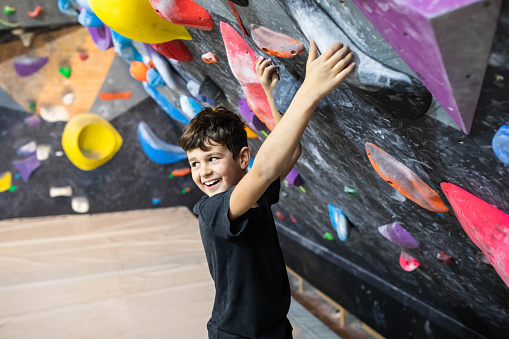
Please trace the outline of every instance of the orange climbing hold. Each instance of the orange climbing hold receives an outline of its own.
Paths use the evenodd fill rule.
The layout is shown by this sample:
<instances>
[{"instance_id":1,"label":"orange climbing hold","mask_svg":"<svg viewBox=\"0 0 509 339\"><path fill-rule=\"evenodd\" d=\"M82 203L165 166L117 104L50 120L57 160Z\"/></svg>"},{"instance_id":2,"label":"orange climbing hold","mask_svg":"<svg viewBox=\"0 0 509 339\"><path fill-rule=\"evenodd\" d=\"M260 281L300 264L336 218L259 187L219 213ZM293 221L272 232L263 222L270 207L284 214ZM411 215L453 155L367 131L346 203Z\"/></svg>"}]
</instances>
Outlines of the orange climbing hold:
<instances>
[{"instance_id":1,"label":"orange climbing hold","mask_svg":"<svg viewBox=\"0 0 509 339\"><path fill-rule=\"evenodd\" d=\"M201 57L204 62L209 63L217 63L218 61L216 57L212 52L210 52L203 54Z\"/></svg>"},{"instance_id":2,"label":"orange climbing hold","mask_svg":"<svg viewBox=\"0 0 509 339\"><path fill-rule=\"evenodd\" d=\"M176 169L171 172L170 177L177 177L186 176L190 174L191 172L191 168L187 167L184 168Z\"/></svg>"},{"instance_id":3,"label":"orange climbing hold","mask_svg":"<svg viewBox=\"0 0 509 339\"><path fill-rule=\"evenodd\" d=\"M149 67L142 62L133 60L131 64L129 71L132 77L140 81L147 81L147 72L149 68Z\"/></svg>"},{"instance_id":4,"label":"orange climbing hold","mask_svg":"<svg viewBox=\"0 0 509 339\"><path fill-rule=\"evenodd\" d=\"M161 54L167 57L178 61L185 62L189 62L193 60L193 56L185 44L181 40L178 39L170 41L156 44L151 44L152 47Z\"/></svg>"},{"instance_id":5,"label":"orange climbing hold","mask_svg":"<svg viewBox=\"0 0 509 339\"><path fill-rule=\"evenodd\" d=\"M305 49L303 44L295 40L284 34L275 32L261 26L255 25L251 30L251 35L256 45L265 52L271 55L282 58L291 58L303 52Z\"/></svg>"},{"instance_id":6,"label":"orange climbing hold","mask_svg":"<svg viewBox=\"0 0 509 339\"><path fill-rule=\"evenodd\" d=\"M130 99L132 96L132 92L130 91L126 91L122 92L110 93L103 92L99 93L99 95L100 99L105 101L121 99Z\"/></svg>"},{"instance_id":7,"label":"orange climbing hold","mask_svg":"<svg viewBox=\"0 0 509 339\"><path fill-rule=\"evenodd\" d=\"M191 0L149 0L152 6L159 16L172 23L191 28L194 28L204 30L212 30L214 26L214 21L207 10L206 10L195 2Z\"/></svg>"},{"instance_id":8,"label":"orange climbing hold","mask_svg":"<svg viewBox=\"0 0 509 339\"><path fill-rule=\"evenodd\" d=\"M403 164L395 159L389 154L373 144L366 142L365 146L370 162L378 174L388 183L406 197L426 209L438 213L445 213L449 211L436 192L434 191L416 175L416 174Z\"/></svg>"},{"instance_id":9,"label":"orange climbing hold","mask_svg":"<svg viewBox=\"0 0 509 339\"><path fill-rule=\"evenodd\" d=\"M258 135L247 126L244 126L245 132L246 130L247 138L249 139L253 139L258 138Z\"/></svg>"},{"instance_id":10,"label":"orange climbing hold","mask_svg":"<svg viewBox=\"0 0 509 339\"><path fill-rule=\"evenodd\" d=\"M34 10L33 11L29 11L27 12L28 16L33 18L38 16L42 11L42 7L40 6L36 6Z\"/></svg>"}]
</instances>

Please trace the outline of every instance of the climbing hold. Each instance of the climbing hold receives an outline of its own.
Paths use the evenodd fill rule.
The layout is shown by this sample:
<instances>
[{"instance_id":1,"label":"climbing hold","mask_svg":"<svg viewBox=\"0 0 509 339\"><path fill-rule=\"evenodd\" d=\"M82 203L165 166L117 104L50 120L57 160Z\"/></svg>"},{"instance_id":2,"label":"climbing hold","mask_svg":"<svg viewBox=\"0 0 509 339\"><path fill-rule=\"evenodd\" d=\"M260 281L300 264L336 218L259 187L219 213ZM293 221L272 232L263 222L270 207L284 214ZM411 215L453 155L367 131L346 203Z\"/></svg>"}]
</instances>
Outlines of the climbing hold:
<instances>
[{"instance_id":1,"label":"climbing hold","mask_svg":"<svg viewBox=\"0 0 509 339\"><path fill-rule=\"evenodd\" d=\"M17 188L17 186L13 185L9 188L10 193L11 192L14 192Z\"/></svg>"},{"instance_id":2,"label":"climbing hold","mask_svg":"<svg viewBox=\"0 0 509 339\"><path fill-rule=\"evenodd\" d=\"M348 219L342 210L330 204L328 205L330 218L333 227L336 231L340 240L345 242L348 238L350 233L351 226Z\"/></svg>"},{"instance_id":3,"label":"climbing hold","mask_svg":"<svg viewBox=\"0 0 509 339\"><path fill-rule=\"evenodd\" d=\"M146 82L143 82L144 89L158 104L167 114L175 120L185 124L188 124L190 120L176 108L173 105L169 100L160 93L157 89Z\"/></svg>"},{"instance_id":4,"label":"climbing hold","mask_svg":"<svg viewBox=\"0 0 509 339\"><path fill-rule=\"evenodd\" d=\"M71 201L71 206L74 212L79 213L87 213L89 210L89 203L87 198L85 197L73 197Z\"/></svg>"},{"instance_id":5,"label":"climbing hold","mask_svg":"<svg viewBox=\"0 0 509 339\"><path fill-rule=\"evenodd\" d=\"M243 7L247 7L249 3L249 1L247 0L229 0L233 3L239 6Z\"/></svg>"},{"instance_id":6,"label":"climbing hold","mask_svg":"<svg viewBox=\"0 0 509 339\"><path fill-rule=\"evenodd\" d=\"M383 235L387 239L393 243L405 248L414 249L419 248L420 246L419 242L407 231L397 222L392 223L378 227L379 233Z\"/></svg>"},{"instance_id":7,"label":"climbing hold","mask_svg":"<svg viewBox=\"0 0 509 339\"><path fill-rule=\"evenodd\" d=\"M149 84L154 87L162 87L166 86L166 83L159 73L156 68L149 68L146 75L148 84Z\"/></svg>"},{"instance_id":8,"label":"climbing hold","mask_svg":"<svg viewBox=\"0 0 509 339\"><path fill-rule=\"evenodd\" d=\"M12 173L9 171L8 171L1 174L0 175L0 192L4 192L8 190L11 186L12 182Z\"/></svg>"},{"instance_id":9,"label":"climbing hold","mask_svg":"<svg viewBox=\"0 0 509 339\"><path fill-rule=\"evenodd\" d=\"M332 240L335 238L328 232L326 232L323 237L324 239L328 240Z\"/></svg>"},{"instance_id":10,"label":"climbing hold","mask_svg":"<svg viewBox=\"0 0 509 339\"><path fill-rule=\"evenodd\" d=\"M35 126L39 124L41 119L40 118L39 116L34 114L34 115L31 116L24 119L25 123L29 124L27 125Z\"/></svg>"},{"instance_id":11,"label":"climbing hold","mask_svg":"<svg viewBox=\"0 0 509 339\"><path fill-rule=\"evenodd\" d=\"M96 47L101 50L106 50L114 46L111 31L106 25L102 25L104 26L96 27L89 26L87 29Z\"/></svg>"},{"instance_id":12,"label":"climbing hold","mask_svg":"<svg viewBox=\"0 0 509 339\"><path fill-rule=\"evenodd\" d=\"M190 120L195 116L202 110L202 106L192 98L188 96L184 95L180 95L179 97L179 101L182 112L186 117Z\"/></svg>"},{"instance_id":13,"label":"climbing hold","mask_svg":"<svg viewBox=\"0 0 509 339\"><path fill-rule=\"evenodd\" d=\"M440 251L438 251L437 254L437 261L445 263L449 263L453 261L452 258L452 256L444 252Z\"/></svg>"},{"instance_id":14,"label":"climbing hold","mask_svg":"<svg viewBox=\"0 0 509 339\"><path fill-rule=\"evenodd\" d=\"M245 132L246 130L247 138L250 139L257 139L258 137L258 135L247 126L244 126Z\"/></svg>"},{"instance_id":15,"label":"climbing hold","mask_svg":"<svg viewBox=\"0 0 509 339\"><path fill-rule=\"evenodd\" d=\"M351 195L355 197L359 197L359 192L355 189L345 185L344 188L344 192Z\"/></svg>"},{"instance_id":16,"label":"climbing hold","mask_svg":"<svg viewBox=\"0 0 509 339\"><path fill-rule=\"evenodd\" d=\"M20 173L16 173L15 176L16 179L18 179L22 176L21 175Z\"/></svg>"},{"instance_id":17,"label":"climbing hold","mask_svg":"<svg viewBox=\"0 0 509 339\"><path fill-rule=\"evenodd\" d=\"M43 161L48 159L51 149L51 145L47 144L39 144L41 145L37 145L36 152L36 156L39 161Z\"/></svg>"},{"instance_id":18,"label":"climbing hold","mask_svg":"<svg viewBox=\"0 0 509 339\"><path fill-rule=\"evenodd\" d=\"M443 182L441 187L451 205L456 216L462 227L470 239L481 249L502 279L509 287L509 256L506 255L509 253L509 216L493 206L453 184Z\"/></svg>"},{"instance_id":19,"label":"climbing hold","mask_svg":"<svg viewBox=\"0 0 509 339\"><path fill-rule=\"evenodd\" d=\"M191 0L150 0L151 5L158 15L169 22L186 27L204 30L212 30L214 26L214 21L207 10L206 10L195 2Z\"/></svg>"},{"instance_id":20,"label":"climbing hold","mask_svg":"<svg viewBox=\"0 0 509 339\"><path fill-rule=\"evenodd\" d=\"M443 213L437 213L440 217L444 219L445 217Z\"/></svg>"},{"instance_id":21,"label":"climbing hold","mask_svg":"<svg viewBox=\"0 0 509 339\"><path fill-rule=\"evenodd\" d=\"M55 154L55 156L60 157L64 155L64 152L62 151L56 151Z\"/></svg>"},{"instance_id":22,"label":"climbing hold","mask_svg":"<svg viewBox=\"0 0 509 339\"><path fill-rule=\"evenodd\" d=\"M202 60L206 63L217 63L218 61L215 55L211 52L207 52L201 56Z\"/></svg>"},{"instance_id":23,"label":"climbing hold","mask_svg":"<svg viewBox=\"0 0 509 339\"><path fill-rule=\"evenodd\" d=\"M35 153L32 153L32 154L25 158L25 159L17 161L13 161L13 164L17 169L20 173L24 181L28 181L31 175L36 169L40 167L41 163L37 158Z\"/></svg>"},{"instance_id":24,"label":"climbing hold","mask_svg":"<svg viewBox=\"0 0 509 339\"><path fill-rule=\"evenodd\" d=\"M104 92L100 92L99 95L100 99L104 101L116 100L121 99L130 99L132 96L132 91L124 91L122 92L113 92L115 93L109 92L110 93Z\"/></svg>"},{"instance_id":25,"label":"climbing hold","mask_svg":"<svg viewBox=\"0 0 509 339\"><path fill-rule=\"evenodd\" d=\"M183 62L189 62L193 60L193 56L185 44L180 40L178 39L170 41L154 44L150 44L156 51L165 56L172 59Z\"/></svg>"},{"instance_id":26,"label":"climbing hold","mask_svg":"<svg viewBox=\"0 0 509 339\"><path fill-rule=\"evenodd\" d=\"M277 218L281 220L285 220L285 217L281 212L277 211L276 210L275 214Z\"/></svg>"},{"instance_id":27,"label":"climbing hold","mask_svg":"<svg viewBox=\"0 0 509 339\"><path fill-rule=\"evenodd\" d=\"M414 270L421 265L417 260L405 252L401 251L399 262L401 267L406 271L410 272Z\"/></svg>"},{"instance_id":28,"label":"climbing hold","mask_svg":"<svg viewBox=\"0 0 509 339\"><path fill-rule=\"evenodd\" d=\"M71 186L65 186L63 187L50 187L49 194L51 198L60 197L71 197L73 193L73 190Z\"/></svg>"},{"instance_id":29,"label":"climbing hold","mask_svg":"<svg viewBox=\"0 0 509 339\"><path fill-rule=\"evenodd\" d=\"M29 110L33 112L35 111L36 107L36 102L32 101L30 102L29 103ZM26 123L26 119L30 119L28 118L26 118L25 121ZM40 119L39 117L39 121L40 123Z\"/></svg>"},{"instance_id":30,"label":"climbing hold","mask_svg":"<svg viewBox=\"0 0 509 339\"><path fill-rule=\"evenodd\" d=\"M88 59L89 55L87 53L83 52L81 53L78 54L78 55L80 59L80 60L84 61L84 60Z\"/></svg>"},{"instance_id":31,"label":"climbing hold","mask_svg":"<svg viewBox=\"0 0 509 339\"><path fill-rule=\"evenodd\" d=\"M70 119L63 130L62 141L62 147L70 161L81 170L88 171L92 170L108 162L119 150L123 142L122 138L115 128L105 119L93 113L82 113Z\"/></svg>"},{"instance_id":32,"label":"climbing hold","mask_svg":"<svg viewBox=\"0 0 509 339\"><path fill-rule=\"evenodd\" d=\"M502 161L505 165L509 165L509 126L503 124L499 129L494 136L492 141L492 145L493 151L500 161Z\"/></svg>"},{"instance_id":33,"label":"climbing hold","mask_svg":"<svg viewBox=\"0 0 509 339\"><path fill-rule=\"evenodd\" d=\"M24 47L30 47L32 43L33 38L35 35L35 33L31 32L28 32L20 34L20 39Z\"/></svg>"},{"instance_id":34,"label":"climbing hold","mask_svg":"<svg viewBox=\"0 0 509 339\"><path fill-rule=\"evenodd\" d=\"M161 164L165 164L174 163L187 158L187 153L178 146L165 142L158 138L151 130L146 123L142 121L138 125L138 138L142 148L148 158L154 162Z\"/></svg>"},{"instance_id":35,"label":"climbing hold","mask_svg":"<svg viewBox=\"0 0 509 339\"><path fill-rule=\"evenodd\" d=\"M38 16L42 11L42 7L40 6L36 6L33 11L28 11L27 14L29 17L34 18Z\"/></svg>"},{"instance_id":36,"label":"climbing hold","mask_svg":"<svg viewBox=\"0 0 509 339\"><path fill-rule=\"evenodd\" d=\"M437 193L421 180L416 174L403 164L392 157L392 156L373 144L366 142L365 147L367 153L370 161L376 172L388 183L406 197L426 209L438 213L444 213L448 212L448 208L444 204Z\"/></svg>"},{"instance_id":37,"label":"climbing hold","mask_svg":"<svg viewBox=\"0 0 509 339\"><path fill-rule=\"evenodd\" d=\"M19 76L24 77L28 76L33 74L43 67L48 62L49 58L47 57L38 57L34 58L22 57L23 58L18 58L13 61L15 71Z\"/></svg>"},{"instance_id":38,"label":"climbing hold","mask_svg":"<svg viewBox=\"0 0 509 339\"><path fill-rule=\"evenodd\" d=\"M217 105L216 103L218 103L224 99L226 98L226 97L222 89L208 76L207 75L201 84L199 90L199 94L204 96L209 99L207 102Z\"/></svg>"},{"instance_id":39,"label":"climbing hold","mask_svg":"<svg viewBox=\"0 0 509 339\"><path fill-rule=\"evenodd\" d=\"M290 218L293 223L298 224L298 220L291 214L290 213Z\"/></svg>"},{"instance_id":40,"label":"climbing hold","mask_svg":"<svg viewBox=\"0 0 509 339\"><path fill-rule=\"evenodd\" d=\"M233 27L224 22L220 22L220 27L226 50L229 64L234 75L240 83L252 110L262 122L264 122L271 131L275 126L270 108L265 93L259 82L255 69L255 65L258 57L249 46L236 31Z\"/></svg>"},{"instance_id":41,"label":"climbing hold","mask_svg":"<svg viewBox=\"0 0 509 339\"><path fill-rule=\"evenodd\" d=\"M149 68L147 65L142 62L134 60L133 60L130 67L129 71L132 77L140 81L147 81L146 75Z\"/></svg>"},{"instance_id":42,"label":"climbing hold","mask_svg":"<svg viewBox=\"0 0 509 339\"><path fill-rule=\"evenodd\" d=\"M338 9L334 19L325 11L317 1L299 0L288 0L282 3L307 38L316 42L318 49L322 53L331 45L339 41L351 48L356 68L343 81L367 101L372 104L380 110L392 115L397 119L414 119L426 113L432 101L432 97L424 85L416 78L405 73L391 68L365 54L338 25L343 21L336 17L343 15L350 16L348 10L343 14Z\"/></svg>"},{"instance_id":43,"label":"climbing hold","mask_svg":"<svg viewBox=\"0 0 509 339\"><path fill-rule=\"evenodd\" d=\"M62 99L63 99L63 103L66 105L70 105L75 101L75 97L74 93L71 92L64 95Z\"/></svg>"},{"instance_id":44,"label":"climbing hold","mask_svg":"<svg viewBox=\"0 0 509 339\"><path fill-rule=\"evenodd\" d=\"M32 154L32 153L36 152L37 145L35 141L32 141L28 143L24 145L23 145L17 150L17 154L26 155Z\"/></svg>"},{"instance_id":45,"label":"climbing hold","mask_svg":"<svg viewBox=\"0 0 509 339\"><path fill-rule=\"evenodd\" d=\"M251 30L251 36L256 45L266 53L281 58L291 58L305 51L303 44L293 39L286 35L272 31L262 26L254 25Z\"/></svg>"},{"instance_id":46,"label":"climbing hold","mask_svg":"<svg viewBox=\"0 0 509 339\"><path fill-rule=\"evenodd\" d=\"M239 96L238 103L238 107L240 115L242 116L250 128L260 131L264 129L265 125L261 122L251 109L249 105L246 100L240 97Z\"/></svg>"},{"instance_id":47,"label":"climbing hold","mask_svg":"<svg viewBox=\"0 0 509 339\"><path fill-rule=\"evenodd\" d=\"M191 37L184 27L169 22L160 17L154 10L149 1L143 0L89 0L90 6L94 12L104 23L115 31L124 36L136 41L151 43L158 43L178 39L191 40Z\"/></svg>"},{"instance_id":48,"label":"climbing hold","mask_svg":"<svg viewBox=\"0 0 509 339\"><path fill-rule=\"evenodd\" d=\"M482 263L489 265L491 265L491 263L487 256L482 252L478 252L475 257L477 262Z\"/></svg>"},{"instance_id":49,"label":"climbing hold","mask_svg":"<svg viewBox=\"0 0 509 339\"><path fill-rule=\"evenodd\" d=\"M63 106L58 105L55 105L51 106L44 106L40 108L40 117L45 120L49 122L68 121L69 119L69 113L65 107Z\"/></svg>"},{"instance_id":50,"label":"climbing hold","mask_svg":"<svg viewBox=\"0 0 509 339\"><path fill-rule=\"evenodd\" d=\"M78 22L82 25L88 27L100 27L104 25L102 21L91 11L86 9L87 8L82 8L78 16Z\"/></svg>"},{"instance_id":51,"label":"climbing hold","mask_svg":"<svg viewBox=\"0 0 509 339\"><path fill-rule=\"evenodd\" d=\"M228 1L228 3L240 27L245 36L248 36L245 30L243 25L239 14L237 9L236 8L234 3L230 1Z\"/></svg>"},{"instance_id":52,"label":"climbing hold","mask_svg":"<svg viewBox=\"0 0 509 339\"><path fill-rule=\"evenodd\" d=\"M63 75L64 77L69 78L71 74L71 67L59 67L58 69L59 73Z\"/></svg>"},{"instance_id":53,"label":"climbing hold","mask_svg":"<svg viewBox=\"0 0 509 339\"><path fill-rule=\"evenodd\" d=\"M187 167L183 167L185 168L176 169L174 170L170 173L169 178L177 177L186 176L190 174L191 174L191 168Z\"/></svg>"},{"instance_id":54,"label":"climbing hold","mask_svg":"<svg viewBox=\"0 0 509 339\"><path fill-rule=\"evenodd\" d=\"M7 15L11 15L15 13L16 11L17 10L13 7L9 6L6 6L8 5L4 6L4 14Z\"/></svg>"},{"instance_id":55,"label":"climbing hold","mask_svg":"<svg viewBox=\"0 0 509 339\"><path fill-rule=\"evenodd\" d=\"M288 174L285 179L290 187L298 187L304 185L304 182L302 178L298 172L295 168L292 168Z\"/></svg>"},{"instance_id":56,"label":"climbing hold","mask_svg":"<svg viewBox=\"0 0 509 339\"><path fill-rule=\"evenodd\" d=\"M126 61L130 62L134 60L139 61L144 61L141 55L138 51L134 46L132 40L123 36L116 32L111 29L108 29L110 33L111 38L114 48L115 52Z\"/></svg>"},{"instance_id":57,"label":"climbing hold","mask_svg":"<svg viewBox=\"0 0 509 339\"><path fill-rule=\"evenodd\" d=\"M161 203L161 199L159 198L152 198L152 205L160 205Z\"/></svg>"},{"instance_id":58,"label":"climbing hold","mask_svg":"<svg viewBox=\"0 0 509 339\"><path fill-rule=\"evenodd\" d=\"M200 94L199 95L200 84L193 80L189 80L187 83L186 87L187 87L191 95L195 98L203 102L207 102L212 103L212 101Z\"/></svg>"},{"instance_id":59,"label":"climbing hold","mask_svg":"<svg viewBox=\"0 0 509 339\"><path fill-rule=\"evenodd\" d=\"M78 3L74 0L58 0L58 7L61 13L71 16L77 16L79 12L78 7L79 9L79 7Z\"/></svg>"},{"instance_id":60,"label":"climbing hold","mask_svg":"<svg viewBox=\"0 0 509 339\"><path fill-rule=\"evenodd\" d=\"M191 192L191 188L189 187L184 187L186 188L182 189L181 193L184 194Z\"/></svg>"}]
</instances>

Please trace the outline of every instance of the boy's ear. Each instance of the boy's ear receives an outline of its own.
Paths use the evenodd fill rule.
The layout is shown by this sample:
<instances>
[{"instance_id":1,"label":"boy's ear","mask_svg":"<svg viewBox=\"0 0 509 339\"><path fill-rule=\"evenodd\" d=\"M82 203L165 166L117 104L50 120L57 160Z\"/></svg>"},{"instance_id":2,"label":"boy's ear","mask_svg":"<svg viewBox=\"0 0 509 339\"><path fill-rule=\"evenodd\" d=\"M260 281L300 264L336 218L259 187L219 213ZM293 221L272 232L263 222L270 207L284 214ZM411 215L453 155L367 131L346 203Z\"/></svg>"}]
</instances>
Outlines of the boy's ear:
<instances>
[{"instance_id":1,"label":"boy's ear","mask_svg":"<svg viewBox=\"0 0 509 339\"><path fill-rule=\"evenodd\" d=\"M242 148L239 153L239 159L242 171L243 170L247 169L248 166L250 161L251 155L249 147L246 146Z\"/></svg>"}]
</instances>

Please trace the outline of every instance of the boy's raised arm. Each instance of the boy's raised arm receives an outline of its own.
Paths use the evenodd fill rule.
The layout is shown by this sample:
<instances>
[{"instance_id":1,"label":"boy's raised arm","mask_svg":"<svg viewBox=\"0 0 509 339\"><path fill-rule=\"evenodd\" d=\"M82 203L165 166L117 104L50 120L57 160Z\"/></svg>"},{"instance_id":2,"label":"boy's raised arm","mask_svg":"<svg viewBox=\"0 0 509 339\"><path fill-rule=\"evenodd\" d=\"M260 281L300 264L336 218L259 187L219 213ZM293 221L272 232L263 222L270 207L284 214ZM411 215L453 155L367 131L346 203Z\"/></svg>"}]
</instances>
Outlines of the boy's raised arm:
<instances>
[{"instance_id":1,"label":"boy's raised arm","mask_svg":"<svg viewBox=\"0 0 509 339\"><path fill-rule=\"evenodd\" d=\"M285 114L261 147L257 154L251 170L242 178L233 191L230 199L229 214L229 219L233 220L242 215L252 207L272 182L278 178L291 160L306 127L319 101L335 89L350 72L354 69L355 65L352 61L353 56L348 47L336 42L325 50L321 56L317 58L317 47L315 42L311 40L306 69L306 77Z\"/></svg>"}]
</instances>

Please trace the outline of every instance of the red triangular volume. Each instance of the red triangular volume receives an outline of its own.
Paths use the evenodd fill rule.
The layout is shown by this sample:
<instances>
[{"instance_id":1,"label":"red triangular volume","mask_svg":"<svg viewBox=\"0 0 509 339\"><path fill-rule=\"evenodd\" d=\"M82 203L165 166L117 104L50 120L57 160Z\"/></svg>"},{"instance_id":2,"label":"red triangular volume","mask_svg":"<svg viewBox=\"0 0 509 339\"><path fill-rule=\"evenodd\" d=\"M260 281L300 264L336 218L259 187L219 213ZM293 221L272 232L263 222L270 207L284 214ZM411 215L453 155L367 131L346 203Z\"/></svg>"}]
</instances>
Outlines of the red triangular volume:
<instances>
[{"instance_id":1,"label":"red triangular volume","mask_svg":"<svg viewBox=\"0 0 509 339\"><path fill-rule=\"evenodd\" d=\"M193 60L193 57L190 51L182 41L177 39L170 41L161 43L151 44L151 45L156 51L165 56L172 59L183 62L189 62Z\"/></svg>"},{"instance_id":2,"label":"red triangular volume","mask_svg":"<svg viewBox=\"0 0 509 339\"><path fill-rule=\"evenodd\" d=\"M195 2L191 0L149 0L152 6L159 16L172 23L187 27L205 30L212 30L214 26L214 22L207 10L206 10Z\"/></svg>"},{"instance_id":3,"label":"red triangular volume","mask_svg":"<svg viewBox=\"0 0 509 339\"><path fill-rule=\"evenodd\" d=\"M509 288L509 216L493 206L451 183L442 183L441 187L452 207L462 227L472 241L479 247Z\"/></svg>"}]
</instances>

